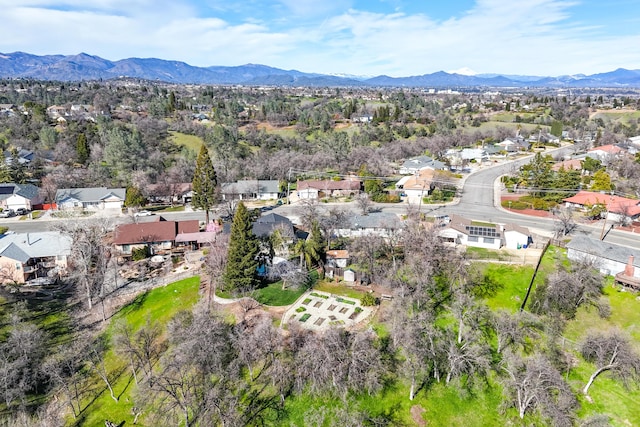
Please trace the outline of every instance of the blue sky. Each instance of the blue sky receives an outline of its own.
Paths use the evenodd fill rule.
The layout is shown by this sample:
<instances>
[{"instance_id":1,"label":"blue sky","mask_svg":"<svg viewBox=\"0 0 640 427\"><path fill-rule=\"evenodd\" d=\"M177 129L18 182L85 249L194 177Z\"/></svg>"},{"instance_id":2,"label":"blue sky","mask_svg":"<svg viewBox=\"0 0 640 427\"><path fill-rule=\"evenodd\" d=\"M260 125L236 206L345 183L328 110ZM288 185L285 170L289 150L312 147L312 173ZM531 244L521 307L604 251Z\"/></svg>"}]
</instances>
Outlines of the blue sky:
<instances>
[{"instance_id":1,"label":"blue sky","mask_svg":"<svg viewBox=\"0 0 640 427\"><path fill-rule=\"evenodd\" d=\"M435 72L488 73L538 75L590 74L611 71L617 68L640 69L640 3L636 0L354 0L82 0L0 0L3 20L0 29L0 52L22 51L37 54L73 54L84 52L112 60L135 57L177 60L200 66L257 63L285 69L334 74L409 76Z\"/></svg>"}]
</instances>

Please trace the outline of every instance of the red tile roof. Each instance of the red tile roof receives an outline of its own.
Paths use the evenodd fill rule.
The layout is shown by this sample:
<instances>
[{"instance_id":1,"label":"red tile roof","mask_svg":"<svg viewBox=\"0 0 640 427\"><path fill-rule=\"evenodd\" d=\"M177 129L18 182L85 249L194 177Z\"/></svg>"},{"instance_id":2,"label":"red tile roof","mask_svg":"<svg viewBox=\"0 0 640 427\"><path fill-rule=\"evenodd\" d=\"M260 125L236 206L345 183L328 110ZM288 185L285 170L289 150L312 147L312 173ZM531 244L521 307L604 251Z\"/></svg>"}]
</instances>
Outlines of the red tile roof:
<instances>
[{"instance_id":1,"label":"red tile roof","mask_svg":"<svg viewBox=\"0 0 640 427\"><path fill-rule=\"evenodd\" d=\"M611 144L595 147L588 152L601 151L611 154L616 154L621 152L623 150L619 147Z\"/></svg>"},{"instance_id":2,"label":"red tile roof","mask_svg":"<svg viewBox=\"0 0 640 427\"><path fill-rule=\"evenodd\" d=\"M563 199L564 202L580 205L585 205L604 204L609 212L618 213L623 213L629 216L634 216L640 214L639 200L631 199L618 196L595 192L581 191L574 196L569 198Z\"/></svg>"}]
</instances>

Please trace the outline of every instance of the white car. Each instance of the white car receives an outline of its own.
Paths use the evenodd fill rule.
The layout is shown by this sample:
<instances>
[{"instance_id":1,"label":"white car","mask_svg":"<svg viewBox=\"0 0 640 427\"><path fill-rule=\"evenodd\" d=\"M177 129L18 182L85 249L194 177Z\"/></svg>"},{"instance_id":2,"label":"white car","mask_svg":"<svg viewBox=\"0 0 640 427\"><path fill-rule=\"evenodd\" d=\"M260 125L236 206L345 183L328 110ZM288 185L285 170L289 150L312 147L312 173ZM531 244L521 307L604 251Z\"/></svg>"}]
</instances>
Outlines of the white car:
<instances>
[{"instance_id":1,"label":"white car","mask_svg":"<svg viewBox=\"0 0 640 427\"><path fill-rule=\"evenodd\" d=\"M154 215L153 212L146 210L142 210L135 213L134 212L134 217L141 217Z\"/></svg>"}]
</instances>

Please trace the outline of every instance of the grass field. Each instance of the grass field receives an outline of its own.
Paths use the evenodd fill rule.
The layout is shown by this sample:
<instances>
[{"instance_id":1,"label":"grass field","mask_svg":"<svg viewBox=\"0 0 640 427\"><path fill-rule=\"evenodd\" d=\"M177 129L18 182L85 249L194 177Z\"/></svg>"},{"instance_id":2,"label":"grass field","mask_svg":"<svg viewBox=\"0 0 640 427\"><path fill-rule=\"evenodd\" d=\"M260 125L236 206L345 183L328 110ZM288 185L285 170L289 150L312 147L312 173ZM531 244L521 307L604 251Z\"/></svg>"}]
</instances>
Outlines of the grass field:
<instances>
[{"instance_id":1,"label":"grass field","mask_svg":"<svg viewBox=\"0 0 640 427\"><path fill-rule=\"evenodd\" d=\"M348 286L343 282L338 282L322 281L313 286L314 290L317 290L330 293L336 295L348 297L356 299L360 299L364 293Z\"/></svg>"},{"instance_id":2,"label":"grass field","mask_svg":"<svg viewBox=\"0 0 640 427\"><path fill-rule=\"evenodd\" d=\"M200 282L199 277L194 277L170 284L164 287L155 289L140 295L114 315L105 333L106 337L110 338L116 323L121 320L127 322L135 330L141 327L148 321L152 324L159 325L164 329L167 322L178 312L182 310L190 310L197 301ZM104 384L97 378L93 378L93 388L103 391L93 400L84 402L85 408L79 420L69 420L69 425L80 426L93 426L104 425L104 419L123 421L125 426L133 425L133 418L131 411L134 403L130 393L134 383L129 369L121 363L121 359L114 354L114 350L110 349L105 356L105 365L108 371L119 374L113 385L116 394L120 396L119 401L115 402L110 396ZM140 419L137 425L144 426L144 419Z\"/></svg>"},{"instance_id":3,"label":"grass field","mask_svg":"<svg viewBox=\"0 0 640 427\"><path fill-rule=\"evenodd\" d=\"M287 290L282 290L282 282L280 281L268 285L255 291L254 295L257 301L263 304L271 306L284 306L292 304L307 290L305 289Z\"/></svg>"},{"instance_id":4,"label":"grass field","mask_svg":"<svg viewBox=\"0 0 640 427\"><path fill-rule=\"evenodd\" d=\"M191 151L196 154L199 152L201 147L204 142L200 137L193 135L186 134L179 132L174 131L170 131L171 137L171 141L177 145L185 147Z\"/></svg>"}]
</instances>

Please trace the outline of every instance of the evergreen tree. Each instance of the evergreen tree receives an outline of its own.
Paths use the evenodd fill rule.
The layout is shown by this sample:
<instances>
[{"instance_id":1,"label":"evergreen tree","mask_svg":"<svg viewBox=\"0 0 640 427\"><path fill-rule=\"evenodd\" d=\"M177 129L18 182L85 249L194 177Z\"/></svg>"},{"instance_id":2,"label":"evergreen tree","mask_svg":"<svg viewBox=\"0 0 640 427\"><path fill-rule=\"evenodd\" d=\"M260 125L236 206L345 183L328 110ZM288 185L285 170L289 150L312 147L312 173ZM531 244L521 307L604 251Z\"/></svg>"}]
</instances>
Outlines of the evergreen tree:
<instances>
[{"instance_id":1,"label":"evergreen tree","mask_svg":"<svg viewBox=\"0 0 640 427\"><path fill-rule=\"evenodd\" d=\"M9 173L11 181L10 182L21 184L26 182L26 168L24 164L19 161L19 157L17 149L13 148L11 152L11 162L9 166Z\"/></svg>"},{"instance_id":2,"label":"evergreen tree","mask_svg":"<svg viewBox=\"0 0 640 427\"><path fill-rule=\"evenodd\" d=\"M194 208L200 208L204 210L206 215L206 223L209 224L209 213L214 204L217 202L217 195L216 191L217 183L217 177L207 147L203 144L196 160L196 166L192 185L193 193L192 204Z\"/></svg>"},{"instance_id":3,"label":"evergreen tree","mask_svg":"<svg viewBox=\"0 0 640 427\"><path fill-rule=\"evenodd\" d=\"M258 283L257 276L257 269L259 265L258 258L260 250L259 242L257 238L253 233L249 213L244 205L241 201L237 207L232 224L228 249L227 262L222 278L226 290L234 292L250 290L255 288Z\"/></svg>"},{"instance_id":4,"label":"evergreen tree","mask_svg":"<svg viewBox=\"0 0 640 427\"><path fill-rule=\"evenodd\" d=\"M611 191L614 187L611 181L610 175L605 171L601 169L594 173L591 185L591 191Z\"/></svg>"},{"instance_id":5,"label":"evergreen tree","mask_svg":"<svg viewBox=\"0 0 640 427\"><path fill-rule=\"evenodd\" d=\"M146 203L146 199L140 190L140 189L135 186L130 186L126 188L125 205L127 207L138 207L142 206Z\"/></svg>"},{"instance_id":6,"label":"evergreen tree","mask_svg":"<svg viewBox=\"0 0 640 427\"><path fill-rule=\"evenodd\" d=\"M555 136L559 137L562 135L563 125L561 121L555 120L552 123L550 133Z\"/></svg>"},{"instance_id":7,"label":"evergreen tree","mask_svg":"<svg viewBox=\"0 0 640 427\"><path fill-rule=\"evenodd\" d=\"M76 145L76 154L78 163L82 164L84 165L88 159L90 154L89 147L86 135L84 133L80 133L77 138Z\"/></svg>"}]
</instances>

